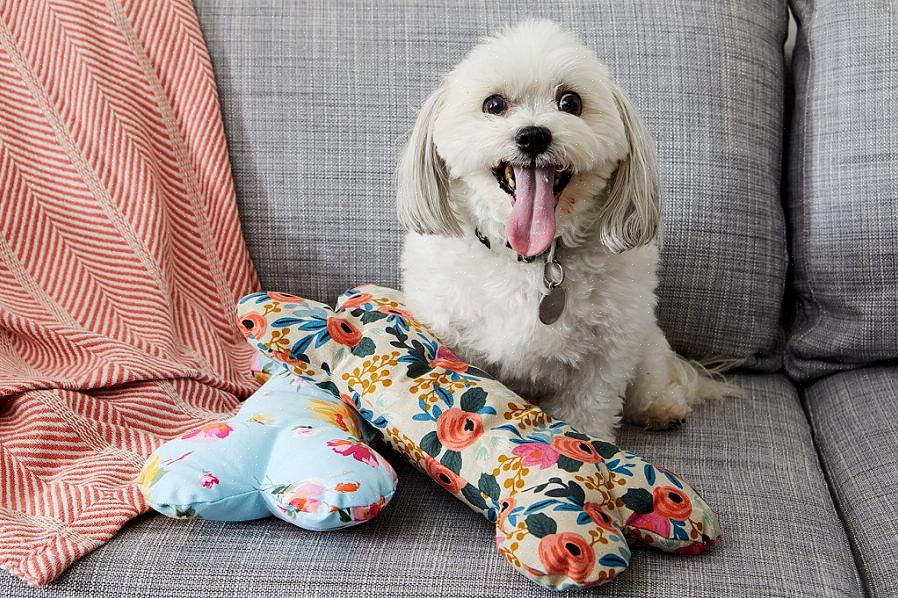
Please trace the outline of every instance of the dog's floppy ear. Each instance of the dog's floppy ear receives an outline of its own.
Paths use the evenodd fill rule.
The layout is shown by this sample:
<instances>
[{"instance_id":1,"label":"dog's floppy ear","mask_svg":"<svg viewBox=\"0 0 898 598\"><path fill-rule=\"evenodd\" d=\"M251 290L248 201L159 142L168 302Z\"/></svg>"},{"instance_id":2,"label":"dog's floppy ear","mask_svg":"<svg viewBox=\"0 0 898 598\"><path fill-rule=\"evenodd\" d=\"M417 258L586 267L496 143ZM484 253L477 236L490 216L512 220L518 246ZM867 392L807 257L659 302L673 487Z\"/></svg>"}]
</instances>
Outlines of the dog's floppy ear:
<instances>
[{"instance_id":1,"label":"dog's floppy ear","mask_svg":"<svg viewBox=\"0 0 898 598\"><path fill-rule=\"evenodd\" d=\"M425 102L420 110L408 141L402 152L397 172L397 212L400 223L407 228L423 234L461 235L460 225L449 205L449 175L446 165L437 152L433 139L433 128L443 101L443 86L439 87Z\"/></svg>"},{"instance_id":2,"label":"dog's floppy ear","mask_svg":"<svg viewBox=\"0 0 898 598\"><path fill-rule=\"evenodd\" d=\"M650 243L659 232L661 219L660 208L660 192L655 154L654 143L644 124L622 90L612 83L612 94L621 118L629 147L627 155L619 164L610 186L607 199L600 215L601 238L604 245L612 252L618 253Z\"/></svg>"}]
</instances>

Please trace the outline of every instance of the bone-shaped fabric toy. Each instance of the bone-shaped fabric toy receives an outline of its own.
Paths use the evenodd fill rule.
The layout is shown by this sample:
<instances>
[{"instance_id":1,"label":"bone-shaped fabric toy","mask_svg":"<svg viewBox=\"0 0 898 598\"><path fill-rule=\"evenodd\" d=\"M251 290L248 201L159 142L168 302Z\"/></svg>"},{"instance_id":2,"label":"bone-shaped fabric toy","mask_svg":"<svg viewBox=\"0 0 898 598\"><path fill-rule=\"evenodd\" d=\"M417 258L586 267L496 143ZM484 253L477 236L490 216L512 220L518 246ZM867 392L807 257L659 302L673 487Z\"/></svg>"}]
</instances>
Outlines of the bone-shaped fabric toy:
<instances>
[{"instance_id":1,"label":"bone-shaped fabric toy","mask_svg":"<svg viewBox=\"0 0 898 598\"><path fill-rule=\"evenodd\" d=\"M392 498L396 485L396 475L390 464L361 440L353 411L331 393L295 377L279 365L277 371L241 407L238 413L227 420L209 423L163 445L150 456L139 477L138 485L153 508L169 516L179 518L200 518L229 521L256 519L273 515L305 529L320 531L340 528L360 523L376 516Z\"/></svg>"},{"instance_id":2,"label":"bone-shaped fabric toy","mask_svg":"<svg viewBox=\"0 0 898 598\"><path fill-rule=\"evenodd\" d=\"M721 533L716 516L696 492L675 475L609 443L584 435L527 403L484 372L459 360L404 308L400 292L375 286L362 286L341 295L336 312L325 305L289 295L258 293L243 298L238 305L238 322L252 345L286 366L294 375L336 393L383 433L386 442L452 494L496 524L495 545L502 556L527 577L552 590L603 584L625 570L631 557L628 543L688 554L700 553L715 542Z\"/></svg>"}]
</instances>

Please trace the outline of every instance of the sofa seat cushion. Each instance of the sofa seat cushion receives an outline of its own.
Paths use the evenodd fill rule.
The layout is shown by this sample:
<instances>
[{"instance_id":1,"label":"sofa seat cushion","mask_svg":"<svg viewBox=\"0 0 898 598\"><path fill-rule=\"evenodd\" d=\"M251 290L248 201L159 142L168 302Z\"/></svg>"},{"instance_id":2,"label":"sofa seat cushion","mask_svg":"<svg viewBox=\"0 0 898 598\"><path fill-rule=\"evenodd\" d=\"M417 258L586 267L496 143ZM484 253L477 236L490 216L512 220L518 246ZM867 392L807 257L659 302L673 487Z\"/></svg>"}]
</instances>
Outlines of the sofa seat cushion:
<instances>
[{"instance_id":1,"label":"sofa seat cushion","mask_svg":"<svg viewBox=\"0 0 898 598\"><path fill-rule=\"evenodd\" d=\"M395 214L393 177L399 152L419 107L449 69L485 35L528 17L550 17L576 32L595 50L636 105L659 145L665 227L662 255L659 317L674 347L690 356L744 359L746 366L774 371L781 363L780 310L787 266L784 217L780 198L783 116L783 42L787 22L785 0L680 1L580 0L568 3L509 0L505 2L441 1L373 3L343 0L322 5L312 2L255 3L238 0L195 0L195 4L215 68L246 239L265 287L279 289L329 303L343 290L366 281L396 288L399 276L400 229Z\"/></svg>"},{"instance_id":2,"label":"sofa seat cushion","mask_svg":"<svg viewBox=\"0 0 898 598\"><path fill-rule=\"evenodd\" d=\"M554 596L515 572L494 550L490 524L390 453L401 480L392 504L373 522L331 534L308 532L273 519L244 523L172 520L158 515L139 518L108 544L82 560L47 590L27 589L11 576L0 577L0 594L27 597L58 595L94 597L159 595L180 598L227 596L330 596L341 598L376 596ZM703 406L681 430L654 434L626 427L619 439L621 445L685 474L719 513L724 535L719 545L694 558L636 550L629 571L606 586L572 594L578 596L666 596L717 597L725 590L731 596L858 596L860 591L851 552L820 470L809 430L794 387L778 374L739 378L750 398Z\"/></svg>"},{"instance_id":3,"label":"sofa seat cushion","mask_svg":"<svg viewBox=\"0 0 898 598\"><path fill-rule=\"evenodd\" d=\"M786 185L788 212L791 221L795 295L794 322L789 331L786 364L790 374L801 381L898 357L898 176L898 92L898 54L895 50L898 13L893 2L846 2L842 0L792 0L799 27L794 54L795 104Z\"/></svg>"},{"instance_id":4,"label":"sofa seat cushion","mask_svg":"<svg viewBox=\"0 0 898 598\"><path fill-rule=\"evenodd\" d=\"M898 596L898 460L898 366L868 368L834 375L820 381L808 389L805 400L824 468L830 480L837 505L845 522L868 593L872 596Z\"/></svg>"}]
</instances>

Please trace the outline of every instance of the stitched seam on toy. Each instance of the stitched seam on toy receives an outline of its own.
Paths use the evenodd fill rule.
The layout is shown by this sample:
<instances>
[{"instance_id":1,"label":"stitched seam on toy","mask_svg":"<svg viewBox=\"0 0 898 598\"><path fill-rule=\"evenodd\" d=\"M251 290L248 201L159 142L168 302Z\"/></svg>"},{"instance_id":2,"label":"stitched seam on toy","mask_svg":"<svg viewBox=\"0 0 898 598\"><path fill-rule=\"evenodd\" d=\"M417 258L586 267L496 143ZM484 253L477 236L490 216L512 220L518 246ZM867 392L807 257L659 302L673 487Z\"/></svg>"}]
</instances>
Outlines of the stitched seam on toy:
<instances>
[{"instance_id":1,"label":"stitched seam on toy","mask_svg":"<svg viewBox=\"0 0 898 598\"><path fill-rule=\"evenodd\" d=\"M259 488L235 494L212 501L196 501L185 503L164 503L153 500L149 501L151 505L155 504L173 507L185 507L208 506L213 506L223 502L244 497L255 494L266 494L272 497L266 490ZM355 508L368 506L372 503L365 503L354 505L340 506L340 508ZM388 501L391 500L396 490L387 494L381 494L380 496ZM332 507L337 505L328 505Z\"/></svg>"}]
</instances>

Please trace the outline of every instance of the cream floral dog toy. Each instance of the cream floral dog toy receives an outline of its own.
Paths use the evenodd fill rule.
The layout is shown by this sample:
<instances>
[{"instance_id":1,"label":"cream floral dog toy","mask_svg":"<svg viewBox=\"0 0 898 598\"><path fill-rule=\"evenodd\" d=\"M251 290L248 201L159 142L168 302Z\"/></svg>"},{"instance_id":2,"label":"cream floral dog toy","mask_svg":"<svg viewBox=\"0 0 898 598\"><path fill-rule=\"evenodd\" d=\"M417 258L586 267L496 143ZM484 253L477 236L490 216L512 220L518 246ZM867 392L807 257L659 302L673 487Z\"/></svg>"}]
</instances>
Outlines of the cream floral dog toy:
<instances>
[{"instance_id":1,"label":"cream floral dog toy","mask_svg":"<svg viewBox=\"0 0 898 598\"><path fill-rule=\"evenodd\" d=\"M500 554L525 576L553 590L604 584L627 568L630 557L630 544L689 554L701 553L721 536L717 517L694 490L672 473L608 443L587 436L529 404L482 371L459 360L404 308L400 292L375 286L361 286L341 295L336 311L323 304L283 294L256 293L243 298L238 305L238 322L251 344L298 376L338 395L382 432L387 443L443 487L496 525L495 543Z\"/></svg>"}]
</instances>

